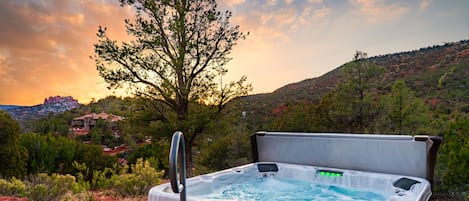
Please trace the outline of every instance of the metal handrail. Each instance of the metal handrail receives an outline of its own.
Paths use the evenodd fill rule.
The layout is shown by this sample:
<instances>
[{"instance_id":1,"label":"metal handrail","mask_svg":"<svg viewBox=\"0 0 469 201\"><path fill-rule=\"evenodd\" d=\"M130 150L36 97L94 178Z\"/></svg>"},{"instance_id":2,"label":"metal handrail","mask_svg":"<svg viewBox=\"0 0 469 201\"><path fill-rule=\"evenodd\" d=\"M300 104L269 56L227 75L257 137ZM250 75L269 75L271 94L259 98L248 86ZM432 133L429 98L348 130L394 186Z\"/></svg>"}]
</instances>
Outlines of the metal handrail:
<instances>
[{"instance_id":1,"label":"metal handrail","mask_svg":"<svg viewBox=\"0 0 469 201\"><path fill-rule=\"evenodd\" d=\"M184 140L183 133L177 130L173 135L171 145L169 160L170 166L169 171L169 175L172 191L180 194L180 201L186 201L186 172L185 149L185 144ZM178 156L181 155L179 158L181 160L181 164L179 168L179 181L177 173L178 165Z\"/></svg>"}]
</instances>

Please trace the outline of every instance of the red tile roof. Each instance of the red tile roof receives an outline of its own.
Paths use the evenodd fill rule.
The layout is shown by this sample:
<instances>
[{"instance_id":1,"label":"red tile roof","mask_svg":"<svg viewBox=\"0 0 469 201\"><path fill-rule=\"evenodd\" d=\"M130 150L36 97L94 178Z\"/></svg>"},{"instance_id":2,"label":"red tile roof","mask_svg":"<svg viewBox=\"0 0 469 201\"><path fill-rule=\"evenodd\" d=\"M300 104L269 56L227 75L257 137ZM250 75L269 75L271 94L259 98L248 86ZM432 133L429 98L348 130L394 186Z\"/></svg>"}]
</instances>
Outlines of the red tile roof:
<instances>
[{"instance_id":1,"label":"red tile roof","mask_svg":"<svg viewBox=\"0 0 469 201\"><path fill-rule=\"evenodd\" d=\"M87 114L79 117L74 118L73 120L78 120L91 119L95 120L102 119L112 121L119 121L124 119L124 117L118 115L108 114L104 112L98 114L94 113Z\"/></svg>"}]
</instances>

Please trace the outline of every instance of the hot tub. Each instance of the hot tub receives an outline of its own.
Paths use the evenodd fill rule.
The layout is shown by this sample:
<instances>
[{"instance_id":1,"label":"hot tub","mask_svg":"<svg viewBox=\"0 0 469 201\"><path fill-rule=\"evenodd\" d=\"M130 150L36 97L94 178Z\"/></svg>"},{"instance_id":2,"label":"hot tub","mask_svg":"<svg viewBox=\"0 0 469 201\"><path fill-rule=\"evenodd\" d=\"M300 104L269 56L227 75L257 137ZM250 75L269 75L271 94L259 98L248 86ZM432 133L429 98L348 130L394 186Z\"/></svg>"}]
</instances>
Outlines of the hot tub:
<instances>
[{"instance_id":1,"label":"hot tub","mask_svg":"<svg viewBox=\"0 0 469 201\"><path fill-rule=\"evenodd\" d=\"M428 200L431 195L430 183L424 179L413 177L339 169L280 163L271 163L262 162L254 163L188 179L187 184L187 200L195 201L206 200L263 200L267 201L276 200L382 200ZM179 195L173 192L169 184L164 184L152 188L149 194L149 201L179 201Z\"/></svg>"},{"instance_id":2,"label":"hot tub","mask_svg":"<svg viewBox=\"0 0 469 201\"><path fill-rule=\"evenodd\" d=\"M270 200L377 200L428 201L432 195L431 186L437 150L442 138L431 136L374 135L316 133L295 133L259 132L251 137L254 162L246 165L195 177L188 179L183 188L187 195L187 199L192 201L209 200L265 201ZM173 192L170 183L157 186L151 189L148 197L149 201L175 201L180 200L180 195Z\"/></svg>"}]
</instances>

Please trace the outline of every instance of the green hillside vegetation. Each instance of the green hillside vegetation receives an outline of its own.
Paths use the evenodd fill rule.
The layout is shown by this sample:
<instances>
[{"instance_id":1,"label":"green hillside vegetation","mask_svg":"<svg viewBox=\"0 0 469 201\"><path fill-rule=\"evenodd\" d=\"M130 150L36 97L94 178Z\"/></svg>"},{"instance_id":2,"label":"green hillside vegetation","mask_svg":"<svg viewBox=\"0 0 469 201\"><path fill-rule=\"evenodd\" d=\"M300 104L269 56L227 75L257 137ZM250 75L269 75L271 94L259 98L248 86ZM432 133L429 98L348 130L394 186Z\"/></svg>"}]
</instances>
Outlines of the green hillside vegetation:
<instances>
[{"instance_id":1,"label":"green hillside vegetation","mask_svg":"<svg viewBox=\"0 0 469 201\"><path fill-rule=\"evenodd\" d=\"M465 40L457 42L449 43L438 46L433 46L413 51L397 53L367 58L366 62L382 67L384 71L369 80L369 84L376 94L383 94L390 91L395 81L400 80L405 81L406 85L433 110L444 113L449 114L454 110L463 111L467 111L469 96L469 82L467 78L469 74L469 40ZM319 77L304 80L300 82L289 84L270 93L241 97L241 105L244 105L243 110L251 111L257 114L261 117L274 113L289 105L294 105L298 103L319 103L322 97L337 88L339 84L345 81L343 70L348 65L345 64Z\"/></svg>"}]
</instances>

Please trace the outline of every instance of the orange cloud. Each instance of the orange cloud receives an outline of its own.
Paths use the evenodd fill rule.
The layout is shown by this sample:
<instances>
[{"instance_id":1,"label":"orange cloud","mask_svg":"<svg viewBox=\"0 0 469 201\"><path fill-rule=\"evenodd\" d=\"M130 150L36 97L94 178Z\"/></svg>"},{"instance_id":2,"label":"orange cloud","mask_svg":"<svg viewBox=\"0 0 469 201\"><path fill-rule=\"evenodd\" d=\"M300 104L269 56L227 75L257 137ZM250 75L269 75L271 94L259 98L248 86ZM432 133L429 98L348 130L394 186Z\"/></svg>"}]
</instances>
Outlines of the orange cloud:
<instances>
[{"instance_id":1,"label":"orange cloud","mask_svg":"<svg viewBox=\"0 0 469 201\"><path fill-rule=\"evenodd\" d=\"M93 43L97 42L96 33L99 25L108 27L109 35L117 40L128 40L124 30L124 19L132 16L132 9L119 7L118 2L92 1L54 0L41 2L31 1L22 2L8 1L0 1L0 8L0 48L0 104L8 104L31 105L41 103L45 97L52 95L71 95L83 102L87 102L92 98L100 98L112 93L106 89L104 82L98 75L94 63L89 57L93 52Z\"/></svg>"},{"instance_id":2,"label":"orange cloud","mask_svg":"<svg viewBox=\"0 0 469 201\"><path fill-rule=\"evenodd\" d=\"M396 3L390 4L383 3L383 1L377 0L350 0L351 4L359 9L358 11L359 15L361 15L366 18L367 21L371 23L377 23L392 20L399 17L404 14L410 11L410 8L400 5Z\"/></svg>"},{"instance_id":3,"label":"orange cloud","mask_svg":"<svg viewBox=\"0 0 469 201\"><path fill-rule=\"evenodd\" d=\"M227 0L218 2L221 9L233 10L232 24L240 25L242 31L249 31L248 40L239 42L232 52L233 61L228 64L229 71L228 80L234 80L245 74L253 84L256 92L269 92L285 84L316 76L348 61L355 50L360 49L375 55L417 48L440 41L453 41L467 37L467 20L466 4L461 3L447 4L443 9L436 5L445 3L430 0L408 1L362 0L336 1L309 0ZM98 75L94 62L89 58L93 53L93 44L97 42L96 32L99 25L107 27L109 37L118 41L127 41L131 38L126 34L123 20L134 16L132 8L119 6L118 0L56 0L38 1L34 0L0 1L0 104L11 104L30 105L42 102L45 97L52 95L72 95L82 103L87 102L92 98L100 98L113 92L106 90L106 84ZM410 8L427 9L433 5L431 15L424 12L410 12ZM123 91L118 91L116 95L122 95ZM395 34L403 31L408 34ZM450 33L443 30L455 30Z\"/></svg>"},{"instance_id":4,"label":"orange cloud","mask_svg":"<svg viewBox=\"0 0 469 201\"><path fill-rule=\"evenodd\" d=\"M224 4L229 7L232 7L245 2L245 0L225 0L227 1L223 1L220 3Z\"/></svg>"},{"instance_id":5,"label":"orange cloud","mask_svg":"<svg viewBox=\"0 0 469 201\"><path fill-rule=\"evenodd\" d=\"M327 16L331 13L330 9L324 6L319 6L320 0L302 1L297 1L285 0L281 1L275 0L270 0L263 3L256 1L250 1L238 6L252 8L236 13L235 14L234 23L240 25L243 30L248 30L251 34L249 41L256 41L256 43L262 43L263 40L265 43L280 42L284 43L291 40L291 34L294 34L298 29L311 25L313 20L318 20ZM238 12L238 7L230 8Z\"/></svg>"}]
</instances>

